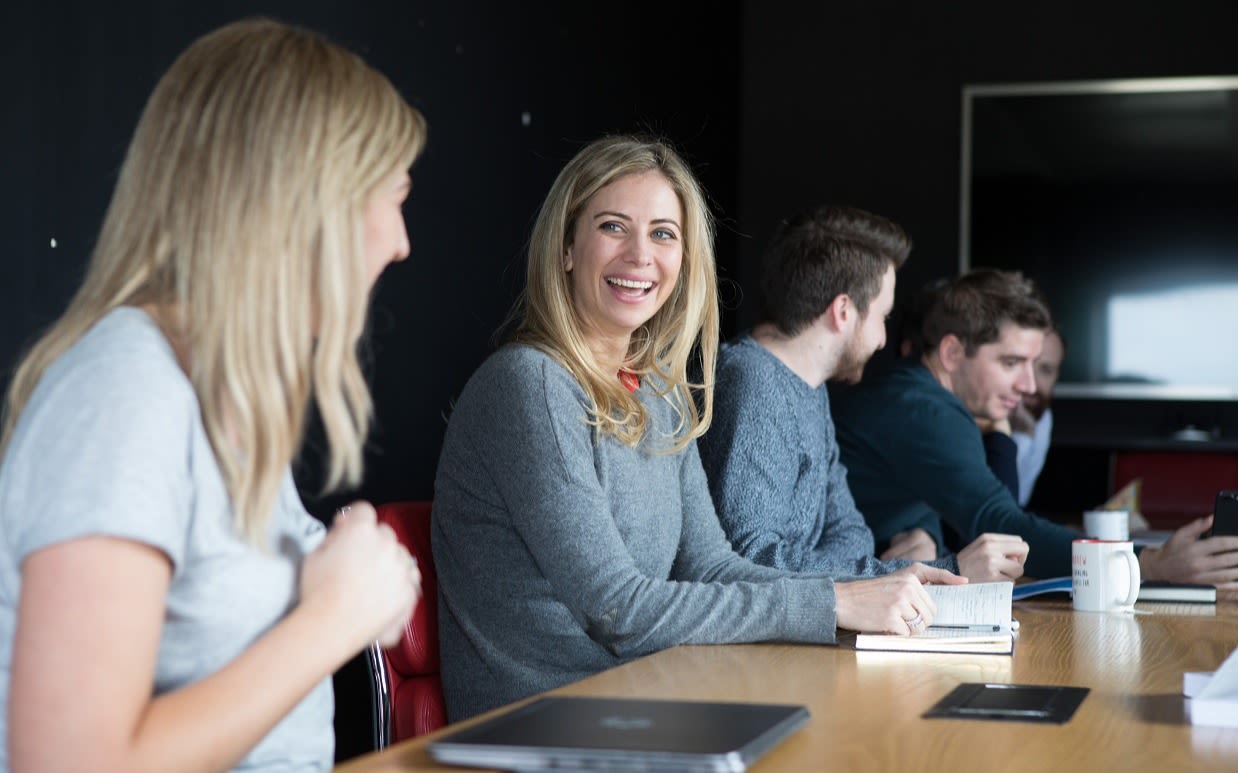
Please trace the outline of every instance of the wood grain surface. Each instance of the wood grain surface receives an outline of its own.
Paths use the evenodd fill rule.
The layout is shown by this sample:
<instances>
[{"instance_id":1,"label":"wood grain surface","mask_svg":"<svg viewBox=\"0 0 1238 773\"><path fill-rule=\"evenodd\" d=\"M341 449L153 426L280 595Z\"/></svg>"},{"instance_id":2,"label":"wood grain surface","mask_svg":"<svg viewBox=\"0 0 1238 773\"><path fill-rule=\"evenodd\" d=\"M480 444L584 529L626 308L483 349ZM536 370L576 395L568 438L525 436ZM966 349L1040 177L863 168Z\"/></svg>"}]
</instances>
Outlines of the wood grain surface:
<instances>
[{"instance_id":1,"label":"wood grain surface","mask_svg":"<svg viewBox=\"0 0 1238 773\"><path fill-rule=\"evenodd\" d=\"M1014 617L1021 623L1014 655L957 655L855 651L844 638L839 646L782 645L683 646L658 653L556 690L553 694L807 704L813 719L751 768L758 773L778 771L1060 771L1135 771L1238 770L1238 730L1191 726L1182 692L1183 672L1214 670L1238 645L1238 603L1228 599L1216 605L1142 603L1133 614L1075 613L1066 601L1028 600L1014 604ZM1069 723L1062 725L976 720L924 719L921 715L957 685L965 681L1084 686L1092 690ZM387 773L410 770L461 770L436 767L423 748L432 735L353 760L338 769L347 773Z\"/></svg>"}]
</instances>

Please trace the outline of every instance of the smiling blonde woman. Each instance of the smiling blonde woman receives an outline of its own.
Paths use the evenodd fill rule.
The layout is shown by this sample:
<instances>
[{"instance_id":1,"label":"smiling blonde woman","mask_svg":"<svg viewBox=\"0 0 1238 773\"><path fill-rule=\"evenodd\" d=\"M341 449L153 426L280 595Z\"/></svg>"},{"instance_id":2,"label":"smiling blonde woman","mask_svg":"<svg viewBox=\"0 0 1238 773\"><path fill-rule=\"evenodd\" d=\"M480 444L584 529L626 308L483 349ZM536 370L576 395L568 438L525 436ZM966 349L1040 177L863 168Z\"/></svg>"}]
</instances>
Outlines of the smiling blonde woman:
<instances>
[{"instance_id":1,"label":"smiling blonde woman","mask_svg":"<svg viewBox=\"0 0 1238 773\"><path fill-rule=\"evenodd\" d=\"M952 574L928 567L871 581L835 584L829 576L799 575L755 565L732 552L715 514L695 443L711 414L712 388L689 381L692 359L711 378L719 335L711 223L703 196L685 162L663 142L623 136L603 138L585 147L559 174L542 208L531 239L525 295L514 312L515 334L471 378L452 411L437 473L431 534L442 601L443 684L450 719L461 719L673 645L761 641L833 642L837 626L908 632L901 609L914 609L926 625L934 610L919 580L958 581Z\"/></svg>"}]
</instances>

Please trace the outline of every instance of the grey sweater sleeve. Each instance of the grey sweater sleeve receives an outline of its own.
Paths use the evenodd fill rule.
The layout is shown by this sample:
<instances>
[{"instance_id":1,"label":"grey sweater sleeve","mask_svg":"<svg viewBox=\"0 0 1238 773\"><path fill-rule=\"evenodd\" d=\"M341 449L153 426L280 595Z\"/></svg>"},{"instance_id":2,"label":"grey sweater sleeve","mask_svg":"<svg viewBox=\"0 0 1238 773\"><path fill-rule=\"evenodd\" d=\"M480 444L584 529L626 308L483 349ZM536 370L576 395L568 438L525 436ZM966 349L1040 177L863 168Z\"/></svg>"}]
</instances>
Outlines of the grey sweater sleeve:
<instances>
[{"instance_id":1,"label":"grey sweater sleeve","mask_svg":"<svg viewBox=\"0 0 1238 773\"><path fill-rule=\"evenodd\" d=\"M709 581L730 581L745 580L766 581L788 576L788 572L847 580L856 578L848 573L801 572L783 567L771 567L753 561L736 552L721 526L708 491L708 483L701 464L697 444L691 444L684 452L682 468L683 490L685 494L685 529L678 556L676 574L700 578Z\"/></svg>"},{"instance_id":2,"label":"grey sweater sleeve","mask_svg":"<svg viewBox=\"0 0 1238 773\"><path fill-rule=\"evenodd\" d=\"M473 379L453 412L436 485L436 515L448 544L466 538L468 500L479 499L502 510L502 520L487 527L513 533L480 530L467 544L478 564L492 568L481 577L448 571L458 612L493 639L504 636L487 623L492 612L468 599L499 599L493 584L503 582L502 595L532 600L527 625L535 632L542 625L547 647L562 647L576 634L552 629L564 618L552 610L564 607L587 637L619 657L631 657L686 643L719 643L770 640L832 642L835 635L833 583L827 578L794 576L754 566L731 553L718 529L693 445L676 455L628 447L589 426L583 392L569 373L549 356L528 347L510 345L490 359ZM665 399L643 396L655 419L650 434L666 431ZM545 607L548 613L540 620L536 610Z\"/></svg>"}]
</instances>

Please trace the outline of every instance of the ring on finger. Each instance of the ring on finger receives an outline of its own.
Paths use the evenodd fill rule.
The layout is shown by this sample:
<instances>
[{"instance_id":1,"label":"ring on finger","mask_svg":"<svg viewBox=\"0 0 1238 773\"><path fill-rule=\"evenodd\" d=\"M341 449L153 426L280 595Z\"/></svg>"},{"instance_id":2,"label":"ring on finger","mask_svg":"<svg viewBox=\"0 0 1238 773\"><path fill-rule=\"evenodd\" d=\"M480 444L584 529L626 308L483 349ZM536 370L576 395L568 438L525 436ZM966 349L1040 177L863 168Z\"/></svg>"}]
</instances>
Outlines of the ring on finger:
<instances>
[{"instance_id":1,"label":"ring on finger","mask_svg":"<svg viewBox=\"0 0 1238 773\"><path fill-rule=\"evenodd\" d=\"M908 627L910 632L915 633L924 626L923 616L918 611L914 617L904 619L904 621Z\"/></svg>"}]
</instances>

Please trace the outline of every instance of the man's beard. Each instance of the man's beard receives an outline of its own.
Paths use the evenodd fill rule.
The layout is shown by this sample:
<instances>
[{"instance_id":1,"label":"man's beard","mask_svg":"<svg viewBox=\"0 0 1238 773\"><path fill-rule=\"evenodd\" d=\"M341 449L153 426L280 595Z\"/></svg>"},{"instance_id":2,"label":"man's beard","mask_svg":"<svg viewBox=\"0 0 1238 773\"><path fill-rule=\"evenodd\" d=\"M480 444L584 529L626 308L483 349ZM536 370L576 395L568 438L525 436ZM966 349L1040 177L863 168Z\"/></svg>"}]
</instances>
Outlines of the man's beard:
<instances>
[{"instance_id":1,"label":"man's beard","mask_svg":"<svg viewBox=\"0 0 1238 773\"><path fill-rule=\"evenodd\" d=\"M858 325L856 333L848 343L841 354L830 381L848 384L855 384L861 380L865 366L874 352L864 352L862 339Z\"/></svg>"},{"instance_id":2,"label":"man's beard","mask_svg":"<svg viewBox=\"0 0 1238 773\"><path fill-rule=\"evenodd\" d=\"M1023 403L1028 412L1038 422L1050 406L1051 402L1051 397L1045 397L1029 401L1028 396L1024 396Z\"/></svg>"}]
</instances>

